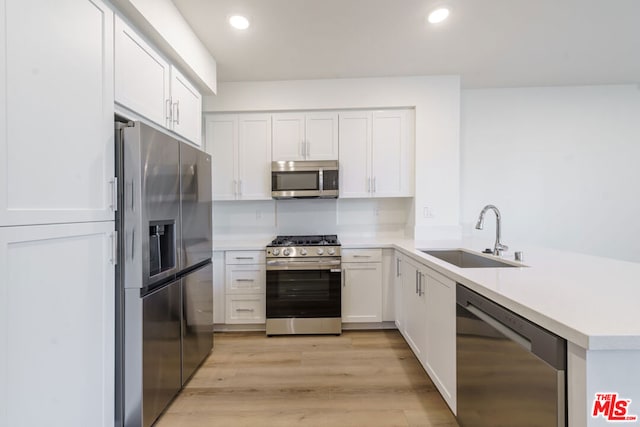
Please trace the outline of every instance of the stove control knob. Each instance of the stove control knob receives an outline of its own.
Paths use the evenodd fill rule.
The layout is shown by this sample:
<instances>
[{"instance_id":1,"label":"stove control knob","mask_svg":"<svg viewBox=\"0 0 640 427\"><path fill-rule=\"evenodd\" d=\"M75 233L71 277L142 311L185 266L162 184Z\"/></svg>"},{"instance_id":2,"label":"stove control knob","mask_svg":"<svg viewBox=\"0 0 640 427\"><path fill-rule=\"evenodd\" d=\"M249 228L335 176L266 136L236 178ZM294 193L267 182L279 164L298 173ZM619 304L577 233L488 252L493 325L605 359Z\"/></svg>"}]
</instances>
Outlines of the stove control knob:
<instances>
[{"instance_id":1,"label":"stove control knob","mask_svg":"<svg viewBox=\"0 0 640 427\"><path fill-rule=\"evenodd\" d=\"M307 250L305 249L301 249L300 251L300 255L305 256L303 255L307 255Z\"/></svg>"},{"instance_id":2,"label":"stove control knob","mask_svg":"<svg viewBox=\"0 0 640 427\"><path fill-rule=\"evenodd\" d=\"M324 251L322 248L318 248L317 250L317 254L319 255L323 255Z\"/></svg>"},{"instance_id":3,"label":"stove control knob","mask_svg":"<svg viewBox=\"0 0 640 427\"><path fill-rule=\"evenodd\" d=\"M276 248L277 249L273 249L273 255L278 256L280 253L280 249Z\"/></svg>"},{"instance_id":4,"label":"stove control knob","mask_svg":"<svg viewBox=\"0 0 640 427\"><path fill-rule=\"evenodd\" d=\"M283 250L283 255L285 256L289 256L291 254L291 250L287 248Z\"/></svg>"},{"instance_id":5,"label":"stove control knob","mask_svg":"<svg viewBox=\"0 0 640 427\"><path fill-rule=\"evenodd\" d=\"M328 254L331 255L335 255L335 250L334 248L330 248L328 251Z\"/></svg>"}]
</instances>

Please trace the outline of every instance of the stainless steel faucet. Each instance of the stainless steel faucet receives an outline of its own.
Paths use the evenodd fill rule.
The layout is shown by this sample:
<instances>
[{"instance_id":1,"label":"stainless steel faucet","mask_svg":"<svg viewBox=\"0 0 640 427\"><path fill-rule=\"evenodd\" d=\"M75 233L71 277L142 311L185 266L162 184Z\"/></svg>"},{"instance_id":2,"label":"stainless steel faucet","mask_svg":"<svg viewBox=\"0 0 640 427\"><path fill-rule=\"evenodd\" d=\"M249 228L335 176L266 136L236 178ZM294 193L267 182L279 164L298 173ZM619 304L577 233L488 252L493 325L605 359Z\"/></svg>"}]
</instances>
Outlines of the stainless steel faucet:
<instances>
[{"instance_id":1,"label":"stainless steel faucet","mask_svg":"<svg viewBox=\"0 0 640 427\"><path fill-rule=\"evenodd\" d=\"M493 210L495 214L496 218L496 238L493 251L493 255L500 256L502 251L508 250L508 246L505 245L500 242L501 236L501 216L499 211L497 207L493 205L486 205L481 211L477 222L475 228L479 230L483 229L484 216L488 210Z\"/></svg>"}]
</instances>

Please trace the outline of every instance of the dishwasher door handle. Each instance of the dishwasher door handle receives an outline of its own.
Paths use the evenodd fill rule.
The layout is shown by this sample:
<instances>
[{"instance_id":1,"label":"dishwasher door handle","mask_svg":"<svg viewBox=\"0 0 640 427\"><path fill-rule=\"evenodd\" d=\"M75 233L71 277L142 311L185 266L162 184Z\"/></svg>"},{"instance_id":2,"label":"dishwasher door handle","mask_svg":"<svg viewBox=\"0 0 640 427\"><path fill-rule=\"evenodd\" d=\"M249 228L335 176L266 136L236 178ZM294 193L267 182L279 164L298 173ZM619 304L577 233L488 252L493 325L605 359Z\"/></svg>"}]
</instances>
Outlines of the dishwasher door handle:
<instances>
[{"instance_id":1,"label":"dishwasher door handle","mask_svg":"<svg viewBox=\"0 0 640 427\"><path fill-rule=\"evenodd\" d=\"M491 326L505 336L531 352L532 348L532 345L530 340L516 332L510 328L474 306L470 304L464 308L480 319Z\"/></svg>"}]
</instances>

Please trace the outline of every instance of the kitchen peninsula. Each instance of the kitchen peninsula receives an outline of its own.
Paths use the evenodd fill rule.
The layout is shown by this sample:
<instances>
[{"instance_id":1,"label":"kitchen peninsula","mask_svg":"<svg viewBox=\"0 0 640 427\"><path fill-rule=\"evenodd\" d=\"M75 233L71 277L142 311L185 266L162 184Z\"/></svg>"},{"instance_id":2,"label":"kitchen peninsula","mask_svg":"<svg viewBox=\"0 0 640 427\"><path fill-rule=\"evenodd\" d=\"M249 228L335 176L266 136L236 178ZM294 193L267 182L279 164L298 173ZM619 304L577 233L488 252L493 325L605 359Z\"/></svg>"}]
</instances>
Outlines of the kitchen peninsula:
<instances>
[{"instance_id":1,"label":"kitchen peninsula","mask_svg":"<svg viewBox=\"0 0 640 427\"><path fill-rule=\"evenodd\" d=\"M362 239L345 236L340 238L344 249L361 249L380 248L405 256L447 278L459 283L567 340L567 397L569 426L598 426L604 419L590 417L596 393L613 392L622 398L640 393L640 378L635 368L640 358L640 323L638 319L637 304L640 292L635 284L640 276L640 264L543 248L511 246L524 252L523 268L460 268L423 253L419 249L461 248L480 252L488 242L473 240L419 241L389 238ZM216 251L233 250L257 250L264 242L218 241L213 243ZM502 258L512 260L514 255L509 251ZM635 415L634 409L631 405L630 413Z\"/></svg>"}]
</instances>

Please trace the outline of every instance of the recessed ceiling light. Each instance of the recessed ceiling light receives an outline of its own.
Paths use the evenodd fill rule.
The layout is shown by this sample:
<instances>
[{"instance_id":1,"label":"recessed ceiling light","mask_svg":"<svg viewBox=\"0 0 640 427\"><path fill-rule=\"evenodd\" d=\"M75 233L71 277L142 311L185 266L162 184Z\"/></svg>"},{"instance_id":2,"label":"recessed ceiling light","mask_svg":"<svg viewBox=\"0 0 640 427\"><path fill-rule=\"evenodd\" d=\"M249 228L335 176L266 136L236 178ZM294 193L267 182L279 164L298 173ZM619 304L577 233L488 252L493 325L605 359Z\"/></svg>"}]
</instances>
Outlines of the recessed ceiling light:
<instances>
[{"instance_id":1,"label":"recessed ceiling light","mask_svg":"<svg viewBox=\"0 0 640 427\"><path fill-rule=\"evenodd\" d=\"M447 19L450 13L449 9L447 8L442 7L434 10L428 16L428 21L433 24L439 23Z\"/></svg>"},{"instance_id":2,"label":"recessed ceiling light","mask_svg":"<svg viewBox=\"0 0 640 427\"><path fill-rule=\"evenodd\" d=\"M230 17L229 18L229 24L233 27L240 30L244 30L248 28L250 24L248 19L245 17L241 15L234 15Z\"/></svg>"}]
</instances>

